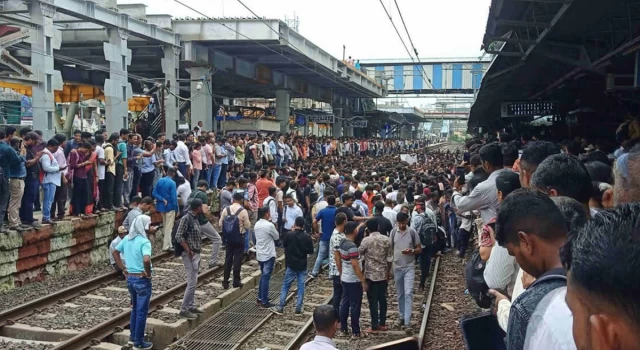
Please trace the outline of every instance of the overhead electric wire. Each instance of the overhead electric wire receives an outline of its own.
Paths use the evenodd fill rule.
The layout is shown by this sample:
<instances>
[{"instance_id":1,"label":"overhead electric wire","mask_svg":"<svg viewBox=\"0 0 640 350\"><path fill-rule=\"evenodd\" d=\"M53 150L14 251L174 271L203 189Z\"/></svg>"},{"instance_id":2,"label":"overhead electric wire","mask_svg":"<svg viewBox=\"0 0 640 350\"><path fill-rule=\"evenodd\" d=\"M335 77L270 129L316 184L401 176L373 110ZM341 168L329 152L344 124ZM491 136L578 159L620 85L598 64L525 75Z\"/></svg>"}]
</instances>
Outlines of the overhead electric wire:
<instances>
[{"instance_id":1,"label":"overhead electric wire","mask_svg":"<svg viewBox=\"0 0 640 350\"><path fill-rule=\"evenodd\" d=\"M416 63L416 59L414 59L404 40L382 0L379 0L386 14L404 47L413 63ZM431 81L424 70L424 69L418 57L418 63L420 63L420 67L419 71L421 71L423 77L430 87L435 90L433 86ZM404 27L407 32L408 37L417 58L417 50L413 44L412 40L410 36L403 18L398 5L397 2L395 2L401 17Z\"/></svg>"},{"instance_id":2,"label":"overhead electric wire","mask_svg":"<svg viewBox=\"0 0 640 350\"><path fill-rule=\"evenodd\" d=\"M213 18L199 11L179 0L172 0L177 3L204 17L209 20L222 26L247 39L276 54L283 57L289 61L298 65L312 72L330 80L344 88L345 88L360 95L370 93L362 87L362 90L357 90L335 79L335 77L328 77L315 69L307 66L277 51L272 48L265 45L247 36L235 29L228 26L221 21ZM323 69L329 69L322 66ZM310 58L306 54L305 57ZM280 34L278 38L281 38Z\"/></svg>"},{"instance_id":3,"label":"overhead electric wire","mask_svg":"<svg viewBox=\"0 0 640 350\"><path fill-rule=\"evenodd\" d=\"M421 69L420 69L425 76L426 80L431 87L433 90L434 88L430 79L426 76L426 72L424 72L424 67L422 66L417 49L414 44L405 22L401 11L397 2L397 0L394 0L394 2L398 11L401 21L406 32L410 43L414 51L416 58L416 59L420 65Z\"/></svg>"}]
</instances>

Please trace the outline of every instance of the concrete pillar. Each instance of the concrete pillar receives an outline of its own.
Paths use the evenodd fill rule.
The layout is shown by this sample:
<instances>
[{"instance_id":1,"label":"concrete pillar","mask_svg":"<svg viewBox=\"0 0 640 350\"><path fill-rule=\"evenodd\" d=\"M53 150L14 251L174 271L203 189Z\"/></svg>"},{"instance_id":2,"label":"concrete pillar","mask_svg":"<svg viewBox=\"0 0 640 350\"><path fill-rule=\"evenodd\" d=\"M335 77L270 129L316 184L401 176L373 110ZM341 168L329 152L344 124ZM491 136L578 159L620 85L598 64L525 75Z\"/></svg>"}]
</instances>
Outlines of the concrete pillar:
<instances>
[{"instance_id":1,"label":"concrete pillar","mask_svg":"<svg viewBox=\"0 0 640 350\"><path fill-rule=\"evenodd\" d=\"M345 109L346 105L341 103L334 103L332 106L334 114L336 118L332 126L332 137L342 137L343 133L343 119L346 114Z\"/></svg>"},{"instance_id":2,"label":"concrete pillar","mask_svg":"<svg viewBox=\"0 0 640 350\"><path fill-rule=\"evenodd\" d=\"M60 49L61 39L60 31L54 28L52 19L55 13L55 7L38 1L28 2L28 6L31 20L36 26L30 29L31 57L31 67L37 83L32 86L33 127L42 131L44 140L48 140L56 133L55 126L55 105L54 90L62 90L63 86L60 72L54 69L53 49Z\"/></svg>"},{"instance_id":3,"label":"concrete pillar","mask_svg":"<svg viewBox=\"0 0 640 350\"><path fill-rule=\"evenodd\" d=\"M211 88L212 81L208 81L213 78L210 75L210 69L205 67L190 67L191 91L191 128L197 125L198 121L203 121L203 126L206 131L216 131L214 119L217 113L214 113L213 98L210 93L209 89ZM198 81L193 81L202 78L206 80L202 82L202 86L200 91L197 90ZM206 87L208 83L210 87Z\"/></svg>"},{"instance_id":4,"label":"concrete pillar","mask_svg":"<svg viewBox=\"0 0 640 350\"><path fill-rule=\"evenodd\" d=\"M164 104L165 112L165 131L166 135L171 135L177 131L180 117L180 106L181 100L176 96L179 96L179 92L177 80L179 76L179 60L180 48L170 45L163 46L164 57L161 61L162 69L165 76L165 87L168 87L165 91L165 100ZM192 124L190 128L194 128Z\"/></svg>"},{"instance_id":5,"label":"concrete pillar","mask_svg":"<svg viewBox=\"0 0 640 350\"><path fill-rule=\"evenodd\" d=\"M103 43L105 58L109 63L109 78L105 80L104 90L105 96L106 129L109 133L118 131L122 128L128 128L128 99L132 97L132 89L131 85L128 81L127 67L131 64L131 50L127 48L127 44L128 34L126 30L119 28L112 28L107 30L109 39L109 42Z\"/></svg>"},{"instance_id":6,"label":"concrete pillar","mask_svg":"<svg viewBox=\"0 0 640 350\"><path fill-rule=\"evenodd\" d=\"M280 122L280 132L284 134L289 133L290 102L291 104L291 92L287 90L276 90L276 117Z\"/></svg>"}]
</instances>

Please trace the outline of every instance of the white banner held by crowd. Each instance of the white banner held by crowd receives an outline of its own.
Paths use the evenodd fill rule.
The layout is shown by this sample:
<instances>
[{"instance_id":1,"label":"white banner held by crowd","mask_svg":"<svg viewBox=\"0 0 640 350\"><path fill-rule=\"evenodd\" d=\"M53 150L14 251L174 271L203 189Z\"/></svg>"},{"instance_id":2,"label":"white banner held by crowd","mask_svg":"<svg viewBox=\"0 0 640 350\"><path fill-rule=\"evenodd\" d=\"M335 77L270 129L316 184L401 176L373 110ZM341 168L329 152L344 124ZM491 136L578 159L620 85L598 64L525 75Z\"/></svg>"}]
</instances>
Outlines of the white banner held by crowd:
<instances>
[{"instance_id":1,"label":"white banner held by crowd","mask_svg":"<svg viewBox=\"0 0 640 350\"><path fill-rule=\"evenodd\" d=\"M401 161L407 162L407 163L411 165L417 163L417 157L416 155L406 154L401 154L400 157Z\"/></svg>"}]
</instances>

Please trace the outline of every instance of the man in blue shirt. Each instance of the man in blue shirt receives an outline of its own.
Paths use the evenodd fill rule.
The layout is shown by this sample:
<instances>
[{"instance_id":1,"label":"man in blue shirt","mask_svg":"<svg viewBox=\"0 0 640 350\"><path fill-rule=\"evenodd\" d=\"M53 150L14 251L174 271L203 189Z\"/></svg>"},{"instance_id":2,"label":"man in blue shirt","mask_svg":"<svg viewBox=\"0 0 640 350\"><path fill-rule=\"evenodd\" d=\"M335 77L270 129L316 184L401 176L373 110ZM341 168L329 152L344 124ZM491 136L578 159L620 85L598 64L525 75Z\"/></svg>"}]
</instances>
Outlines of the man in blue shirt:
<instances>
[{"instance_id":1,"label":"man in blue shirt","mask_svg":"<svg viewBox=\"0 0 640 350\"><path fill-rule=\"evenodd\" d=\"M24 180L27 174L26 167L26 148L23 148L22 154L19 155L20 161L11 163L9 170L9 192L10 196L8 209L9 229L21 231L27 229L21 225L20 215L20 211L22 200L24 194L25 184ZM22 140L15 137L9 140L10 146L17 155L21 147Z\"/></svg>"},{"instance_id":2,"label":"man in blue shirt","mask_svg":"<svg viewBox=\"0 0 640 350\"><path fill-rule=\"evenodd\" d=\"M18 153L15 149L11 147L5 139L7 136L5 130L0 130L0 218L4 218L9 204L10 194L10 178L15 176L11 173L19 172L20 166L24 164L25 160ZM0 232L4 233L8 233L8 230L4 227L3 222L0 222ZM22 202L20 197L17 202L18 203ZM19 222L13 226L19 227ZM19 220L17 213L16 213L15 218Z\"/></svg>"},{"instance_id":3,"label":"man in blue shirt","mask_svg":"<svg viewBox=\"0 0 640 350\"><path fill-rule=\"evenodd\" d=\"M75 130L74 132L73 139L66 143L64 151L65 157L68 157L71 151L78 148L78 146L81 141L81 136L82 132L79 130Z\"/></svg>"},{"instance_id":4,"label":"man in blue shirt","mask_svg":"<svg viewBox=\"0 0 640 350\"><path fill-rule=\"evenodd\" d=\"M152 250L151 243L145 235L145 231L149 229L151 218L146 215L139 215L133 222L128 235L123 238L112 253L112 256L118 268L122 270L127 278L127 283L131 298L132 308L130 319L130 340L133 344L133 348L137 350L150 349L154 346L152 343L144 341L144 336L150 299L152 294L151 273L152 273L151 258ZM126 261L126 268L122 262L121 253Z\"/></svg>"},{"instance_id":5,"label":"man in blue shirt","mask_svg":"<svg viewBox=\"0 0 640 350\"><path fill-rule=\"evenodd\" d=\"M329 242L334 229L335 229L335 219L336 213L335 200L335 196L329 196L326 198L328 206L318 212L313 220L313 226L314 232L318 232L318 221L321 221L322 234L320 238L318 255L313 269L310 275L311 278L316 278L319 272L323 260L327 259L329 255Z\"/></svg>"},{"instance_id":6,"label":"man in blue shirt","mask_svg":"<svg viewBox=\"0 0 640 350\"><path fill-rule=\"evenodd\" d=\"M171 239L171 232L172 232L178 207L177 190L176 184L173 178L176 174L176 170L173 168L167 168L167 176L161 178L156 184L152 196L157 200L156 207L156 211L162 213L163 223L163 251L168 251L173 249Z\"/></svg>"}]
</instances>

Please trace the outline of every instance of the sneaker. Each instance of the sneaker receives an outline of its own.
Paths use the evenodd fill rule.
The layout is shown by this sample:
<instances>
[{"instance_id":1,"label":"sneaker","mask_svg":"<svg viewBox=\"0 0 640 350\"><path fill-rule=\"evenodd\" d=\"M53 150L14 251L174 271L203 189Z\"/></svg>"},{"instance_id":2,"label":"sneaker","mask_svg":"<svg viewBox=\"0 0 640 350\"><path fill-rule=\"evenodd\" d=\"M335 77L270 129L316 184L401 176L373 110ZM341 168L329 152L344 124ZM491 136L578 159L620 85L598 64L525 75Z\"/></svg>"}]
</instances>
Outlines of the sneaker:
<instances>
[{"instance_id":1,"label":"sneaker","mask_svg":"<svg viewBox=\"0 0 640 350\"><path fill-rule=\"evenodd\" d=\"M193 320L197 318L197 315L189 311L181 311L179 314L180 317L185 318L191 320Z\"/></svg>"},{"instance_id":2,"label":"sneaker","mask_svg":"<svg viewBox=\"0 0 640 350\"><path fill-rule=\"evenodd\" d=\"M424 285L420 285L419 287L419 291L420 293L424 292L425 288L425 287Z\"/></svg>"},{"instance_id":3,"label":"sneaker","mask_svg":"<svg viewBox=\"0 0 640 350\"><path fill-rule=\"evenodd\" d=\"M244 284L240 283L236 285L233 285L233 288L241 288L244 286L242 285Z\"/></svg>"},{"instance_id":4,"label":"sneaker","mask_svg":"<svg viewBox=\"0 0 640 350\"><path fill-rule=\"evenodd\" d=\"M26 229L19 225L15 226L11 226L10 225L9 230L19 231L18 232L26 231Z\"/></svg>"},{"instance_id":5,"label":"sneaker","mask_svg":"<svg viewBox=\"0 0 640 350\"><path fill-rule=\"evenodd\" d=\"M404 325L404 321L400 319L398 320L396 320L394 324L397 327L401 327L401 329Z\"/></svg>"},{"instance_id":6,"label":"sneaker","mask_svg":"<svg viewBox=\"0 0 640 350\"><path fill-rule=\"evenodd\" d=\"M224 266L224 263L220 262L216 262L218 263L209 264L208 267L210 269L211 269Z\"/></svg>"},{"instance_id":7,"label":"sneaker","mask_svg":"<svg viewBox=\"0 0 640 350\"><path fill-rule=\"evenodd\" d=\"M1 227L0 228L0 233L9 233L9 228L8 228L4 226L3 226Z\"/></svg>"},{"instance_id":8,"label":"sneaker","mask_svg":"<svg viewBox=\"0 0 640 350\"><path fill-rule=\"evenodd\" d=\"M136 344L133 347L134 350L148 350L153 348L153 344L150 342L143 341L143 342Z\"/></svg>"},{"instance_id":9,"label":"sneaker","mask_svg":"<svg viewBox=\"0 0 640 350\"><path fill-rule=\"evenodd\" d=\"M127 345L129 348L133 348L134 344L134 341L130 339L127 343Z\"/></svg>"},{"instance_id":10,"label":"sneaker","mask_svg":"<svg viewBox=\"0 0 640 350\"><path fill-rule=\"evenodd\" d=\"M230 287L229 282L222 282L223 289L227 290Z\"/></svg>"},{"instance_id":11,"label":"sneaker","mask_svg":"<svg viewBox=\"0 0 640 350\"><path fill-rule=\"evenodd\" d=\"M317 275L315 275L311 273L309 273L308 276L309 278L313 279L317 278Z\"/></svg>"},{"instance_id":12,"label":"sneaker","mask_svg":"<svg viewBox=\"0 0 640 350\"><path fill-rule=\"evenodd\" d=\"M203 314L204 312L203 310L196 308L192 308L194 309L189 309L189 313L190 312L197 315L198 314Z\"/></svg>"},{"instance_id":13,"label":"sneaker","mask_svg":"<svg viewBox=\"0 0 640 350\"><path fill-rule=\"evenodd\" d=\"M299 315L297 316L303 315L303 310L299 309L296 309L295 311L295 315Z\"/></svg>"},{"instance_id":14,"label":"sneaker","mask_svg":"<svg viewBox=\"0 0 640 350\"><path fill-rule=\"evenodd\" d=\"M263 309L269 309L275 307L276 307L276 305L269 302L268 303L264 303L260 304L260 308Z\"/></svg>"},{"instance_id":15,"label":"sneaker","mask_svg":"<svg viewBox=\"0 0 640 350\"><path fill-rule=\"evenodd\" d=\"M272 310L270 311L278 315L283 315L283 308L282 308L278 306L279 307L273 307L269 310Z\"/></svg>"},{"instance_id":16,"label":"sneaker","mask_svg":"<svg viewBox=\"0 0 640 350\"><path fill-rule=\"evenodd\" d=\"M31 228L32 227L36 229L41 229L42 227L42 225L36 222L34 222L31 224Z\"/></svg>"},{"instance_id":17,"label":"sneaker","mask_svg":"<svg viewBox=\"0 0 640 350\"><path fill-rule=\"evenodd\" d=\"M412 335L413 333L413 331L411 327L409 326L403 326L402 325L401 330L406 331L404 332L408 335Z\"/></svg>"},{"instance_id":18,"label":"sneaker","mask_svg":"<svg viewBox=\"0 0 640 350\"><path fill-rule=\"evenodd\" d=\"M42 220L42 225L51 225L56 224L51 220Z\"/></svg>"}]
</instances>

